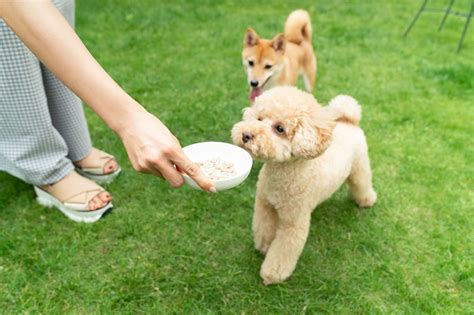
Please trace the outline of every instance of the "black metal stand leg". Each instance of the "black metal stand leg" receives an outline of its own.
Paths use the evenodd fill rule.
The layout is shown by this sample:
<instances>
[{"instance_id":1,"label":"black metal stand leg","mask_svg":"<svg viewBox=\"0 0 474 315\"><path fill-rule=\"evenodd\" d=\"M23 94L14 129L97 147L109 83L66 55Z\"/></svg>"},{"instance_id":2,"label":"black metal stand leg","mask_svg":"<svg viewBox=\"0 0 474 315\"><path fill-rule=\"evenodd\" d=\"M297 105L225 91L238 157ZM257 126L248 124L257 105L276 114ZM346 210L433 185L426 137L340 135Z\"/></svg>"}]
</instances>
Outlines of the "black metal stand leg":
<instances>
[{"instance_id":1,"label":"black metal stand leg","mask_svg":"<svg viewBox=\"0 0 474 315\"><path fill-rule=\"evenodd\" d=\"M447 17L449 14L451 10L452 5L453 5L455 0L450 0L450 2L447 8L446 7L445 15L444 15L440 25L438 29L438 31L441 31L447 18Z\"/></svg>"},{"instance_id":2,"label":"black metal stand leg","mask_svg":"<svg viewBox=\"0 0 474 315\"><path fill-rule=\"evenodd\" d=\"M413 20L408 27L403 36L406 37L410 31L411 29L414 25L419 17L421 13L425 8L426 4L427 4L428 0L424 0L423 4L422 5L415 16Z\"/></svg>"},{"instance_id":3,"label":"black metal stand leg","mask_svg":"<svg viewBox=\"0 0 474 315\"><path fill-rule=\"evenodd\" d=\"M474 2L472 2L471 5L471 9L469 14L467 17L466 21L461 38L458 45L457 51L458 53L461 49L464 39L466 33L472 16L473 14L474 6Z\"/></svg>"}]
</instances>

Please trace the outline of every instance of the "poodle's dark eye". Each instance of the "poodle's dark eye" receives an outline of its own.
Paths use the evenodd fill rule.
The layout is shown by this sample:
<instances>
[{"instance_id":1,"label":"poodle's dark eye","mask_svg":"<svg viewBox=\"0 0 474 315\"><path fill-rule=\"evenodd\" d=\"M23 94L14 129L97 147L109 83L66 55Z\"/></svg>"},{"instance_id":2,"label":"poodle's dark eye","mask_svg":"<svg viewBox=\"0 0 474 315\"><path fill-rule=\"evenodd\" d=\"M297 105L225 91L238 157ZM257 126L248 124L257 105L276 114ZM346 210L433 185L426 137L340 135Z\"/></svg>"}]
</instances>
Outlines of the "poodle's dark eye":
<instances>
[{"instance_id":1,"label":"poodle's dark eye","mask_svg":"<svg viewBox=\"0 0 474 315\"><path fill-rule=\"evenodd\" d=\"M249 66L253 67L252 66L254 65L254 61L250 60L248 62Z\"/></svg>"},{"instance_id":2,"label":"poodle's dark eye","mask_svg":"<svg viewBox=\"0 0 474 315\"><path fill-rule=\"evenodd\" d=\"M281 125L275 125L275 127L274 127L277 133L282 134L286 131L285 130L283 126Z\"/></svg>"},{"instance_id":3,"label":"poodle's dark eye","mask_svg":"<svg viewBox=\"0 0 474 315\"><path fill-rule=\"evenodd\" d=\"M268 64L266 64L265 67L265 69L271 69L272 67L272 65Z\"/></svg>"},{"instance_id":4,"label":"poodle's dark eye","mask_svg":"<svg viewBox=\"0 0 474 315\"><path fill-rule=\"evenodd\" d=\"M259 120L257 121L262 121L262 118L260 117L256 118Z\"/></svg>"}]
</instances>

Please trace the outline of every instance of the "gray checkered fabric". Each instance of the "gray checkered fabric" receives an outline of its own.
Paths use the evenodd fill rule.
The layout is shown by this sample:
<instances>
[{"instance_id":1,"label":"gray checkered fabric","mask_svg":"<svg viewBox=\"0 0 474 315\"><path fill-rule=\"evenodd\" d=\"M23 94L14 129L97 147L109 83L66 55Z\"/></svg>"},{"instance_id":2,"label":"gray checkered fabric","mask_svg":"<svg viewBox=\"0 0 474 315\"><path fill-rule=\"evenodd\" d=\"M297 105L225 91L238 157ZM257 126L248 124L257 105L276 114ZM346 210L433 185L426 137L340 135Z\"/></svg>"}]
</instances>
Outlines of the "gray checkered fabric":
<instances>
[{"instance_id":1,"label":"gray checkered fabric","mask_svg":"<svg viewBox=\"0 0 474 315\"><path fill-rule=\"evenodd\" d=\"M50 71L45 68L5 23L0 18L0 169L34 185L44 185L57 182L70 172L73 168L72 162L84 158L91 151L91 142L82 106L80 99L61 83ZM53 2L70 24L74 26L74 0L58 0Z\"/></svg>"}]
</instances>

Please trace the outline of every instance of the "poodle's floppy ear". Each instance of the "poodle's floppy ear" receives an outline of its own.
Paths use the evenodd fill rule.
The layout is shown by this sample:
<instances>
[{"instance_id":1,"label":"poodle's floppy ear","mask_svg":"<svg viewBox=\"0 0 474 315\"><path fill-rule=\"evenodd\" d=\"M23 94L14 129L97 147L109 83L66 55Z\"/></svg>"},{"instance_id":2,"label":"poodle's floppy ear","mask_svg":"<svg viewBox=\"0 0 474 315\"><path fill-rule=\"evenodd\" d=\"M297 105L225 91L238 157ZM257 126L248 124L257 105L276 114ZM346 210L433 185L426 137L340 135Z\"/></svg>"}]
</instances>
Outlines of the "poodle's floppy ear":
<instances>
[{"instance_id":1,"label":"poodle's floppy ear","mask_svg":"<svg viewBox=\"0 0 474 315\"><path fill-rule=\"evenodd\" d=\"M260 39L258 35L253 29L249 27L245 33L244 38L244 46L247 47L251 47L257 45Z\"/></svg>"},{"instance_id":2,"label":"poodle's floppy ear","mask_svg":"<svg viewBox=\"0 0 474 315\"><path fill-rule=\"evenodd\" d=\"M285 50L285 38L283 33L281 33L277 35L272 39L272 45L273 49L277 52L284 52Z\"/></svg>"},{"instance_id":3,"label":"poodle's floppy ear","mask_svg":"<svg viewBox=\"0 0 474 315\"><path fill-rule=\"evenodd\" d=\"M322 154L328 147L331 141L332 131L335 126L335 121L331 120L321 109L317 114L318 117L304 116L299 121L292 139L292 154L297 157L301 157L307 159L312 159Z\"/></svg>"}]
</instances>

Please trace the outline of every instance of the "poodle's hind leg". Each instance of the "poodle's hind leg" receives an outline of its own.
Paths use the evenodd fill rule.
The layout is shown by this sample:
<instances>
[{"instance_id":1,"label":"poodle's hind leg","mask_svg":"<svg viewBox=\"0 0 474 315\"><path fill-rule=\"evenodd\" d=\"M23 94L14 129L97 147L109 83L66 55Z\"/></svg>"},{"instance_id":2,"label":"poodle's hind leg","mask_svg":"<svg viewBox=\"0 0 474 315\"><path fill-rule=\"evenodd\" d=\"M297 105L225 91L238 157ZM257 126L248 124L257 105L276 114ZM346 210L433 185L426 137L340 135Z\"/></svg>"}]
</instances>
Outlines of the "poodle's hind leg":
<instances>
[{"instance_id":1,"label":"poodle's hind leg","mask_svg":"<svg viewBox=\"0 0 474 315\"><path fill-rule=\"evenodd\" d=\"M267 251L275 237L275 233L278 221L278 217L276 212L272 205L265 200L257 196L255 204L255 207L253 219L253 228L255 247L258 250L263 254L266 254Z\"/></svg>"},{"instance_id":2,"label":"poodle's hind leg","mask_svg":"<svg viewBox=\"0 0 474 315\"><path fill-rule=\"evenodd\" d=\"M360 207L370 207L374 205L377 199L377 195L373 188L372 183L372 176L367 148L365 147L364 149L353 162L351 173L347 181L349 187L349 191L352 197L355 201Z\"/></svg>"}]
</instances>

